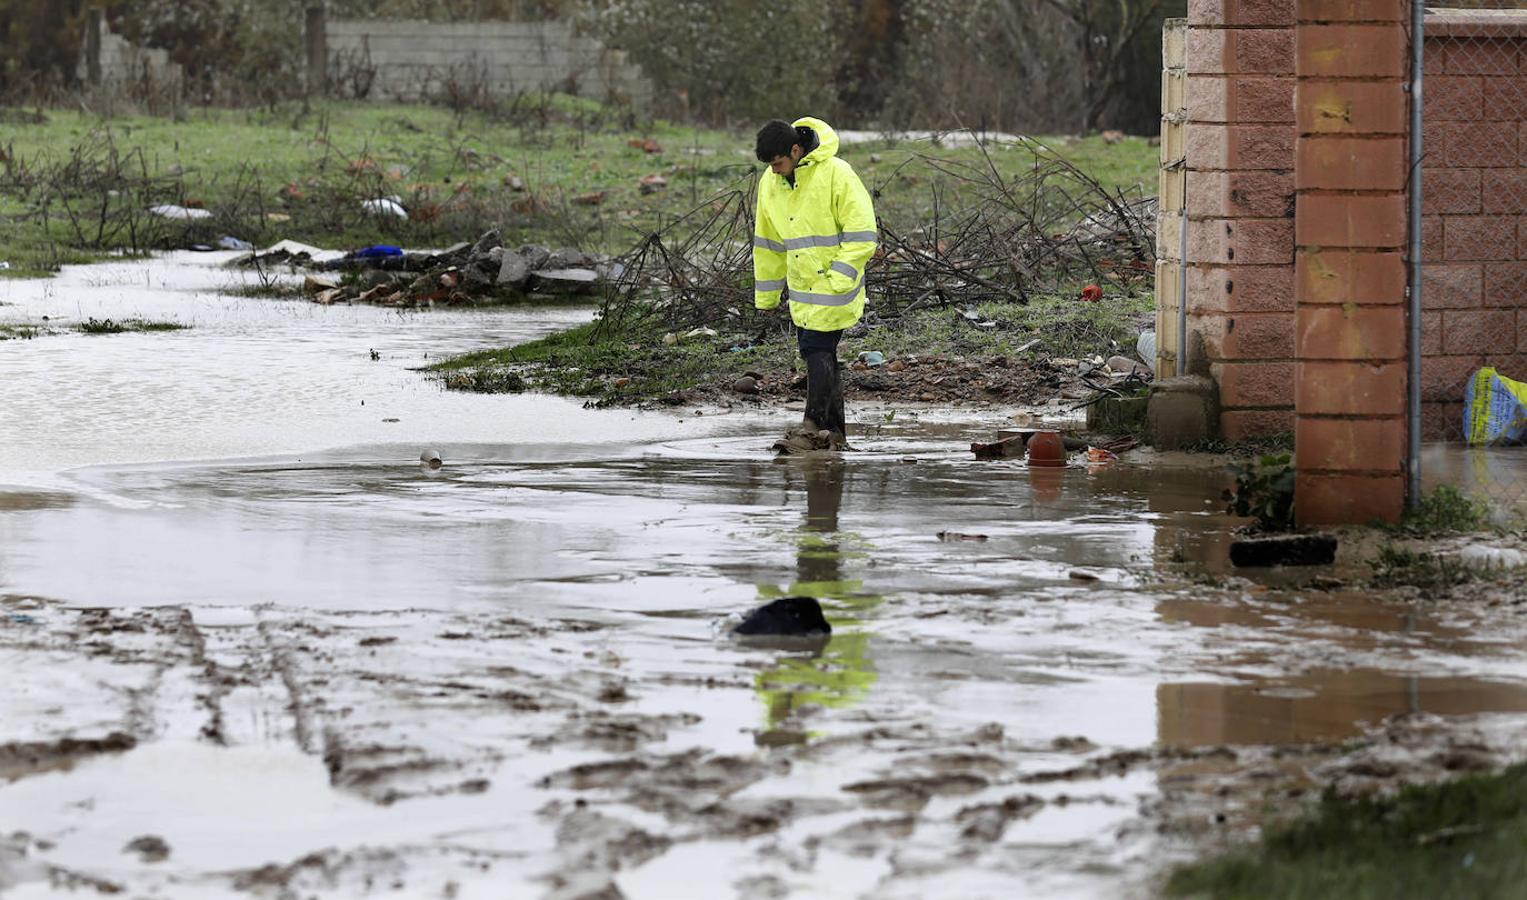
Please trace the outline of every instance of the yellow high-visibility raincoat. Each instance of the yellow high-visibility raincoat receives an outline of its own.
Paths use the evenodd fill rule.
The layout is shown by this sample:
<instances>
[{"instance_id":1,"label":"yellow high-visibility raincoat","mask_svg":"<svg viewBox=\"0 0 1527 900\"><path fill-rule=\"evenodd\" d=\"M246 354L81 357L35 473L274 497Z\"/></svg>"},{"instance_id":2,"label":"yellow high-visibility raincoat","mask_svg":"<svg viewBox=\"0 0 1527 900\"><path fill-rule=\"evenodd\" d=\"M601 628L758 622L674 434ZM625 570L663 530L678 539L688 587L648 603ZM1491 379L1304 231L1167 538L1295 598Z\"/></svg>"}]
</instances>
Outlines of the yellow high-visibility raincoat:
<instances>
[{"instance_id":1,"label":"yellow high-visibility raincoat","mask_svg":"<svg viewBox=\"0 0 1527 900\"><path fill-rule=\"evenodd\" d=\"M850 164L836 156L840 141L831 127L815 117L802 117L791 124L814 129L820 144L800 160L794 173L794 187L783 177L766 170L759 184L753 243L756 308L770 310L779 304L782 290L788 286L791 318L799 328L817 331L834 331L849 328L862 317L866 296L864 285L865 266L877 247L877 224L870 196Z\"/></svg>"}]
</instances>

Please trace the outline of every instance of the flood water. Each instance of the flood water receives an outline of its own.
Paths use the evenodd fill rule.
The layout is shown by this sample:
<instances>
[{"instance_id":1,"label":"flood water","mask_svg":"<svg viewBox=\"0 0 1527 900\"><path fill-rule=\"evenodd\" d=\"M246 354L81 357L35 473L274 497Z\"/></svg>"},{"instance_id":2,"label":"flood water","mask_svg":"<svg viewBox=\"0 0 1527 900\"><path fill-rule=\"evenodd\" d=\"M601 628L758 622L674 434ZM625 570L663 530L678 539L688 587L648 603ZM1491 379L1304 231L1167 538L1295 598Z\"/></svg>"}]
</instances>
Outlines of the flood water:
<instances>
[{"instance_id":1,"label":"flood water","mask_svg":"<svg viewBox=\"0 0 1527 900\"><path fill-rule=\"evenodd\" d=\"M538 897L744 897L1107 897L1145 894L1164 845L1140 817L1164 789L1149 767L1077 773L1127 750L1170 753L1346 741L1396 715L1508 723L1527 713L1521 629L1482 628L1480 614L1225 576L1231 521L1221 515L1219 470L1137 451L1106 467L1047 470L971 459L969 441L990 438L1005 410L858 410L858 454L776 461L766 447L797 411L591 411L564 397L450 394L415 369L443 355L522 341L589 319L591 308L403 312L228 296L219 255L173 257L68 270L52 282L0 282L0 323L135 318L188 323L187 331L0 341L0 664L9 679L0 707L0 890L22 898L125 885L136 896L360 895ZM825 647L747 647L723 637L728 618L776 596L820 597L835 629ZM163 839L169 856L124 849L144 835ZM127 740L98 752L65 740ZM439 451L442 469L420 467L422 450Z\"/></svg>"}]
</instances>

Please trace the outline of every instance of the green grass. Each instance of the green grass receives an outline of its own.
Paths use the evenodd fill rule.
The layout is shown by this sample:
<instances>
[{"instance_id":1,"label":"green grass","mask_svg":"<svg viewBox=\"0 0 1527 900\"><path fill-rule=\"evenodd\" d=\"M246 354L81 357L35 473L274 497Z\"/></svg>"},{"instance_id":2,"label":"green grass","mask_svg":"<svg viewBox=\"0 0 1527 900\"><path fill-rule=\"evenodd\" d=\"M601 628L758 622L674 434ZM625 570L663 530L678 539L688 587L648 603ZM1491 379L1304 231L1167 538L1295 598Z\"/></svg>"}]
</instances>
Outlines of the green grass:
<instances>
[{"instance_id":1,"label":"green grass","mask_svg":"<svg viewBox=\"0 0 1527 900\"><path fill-rule=\"evenodd\" d=\"M596 397L612 403L653 399L710 382L725 386L748 371L788 371L793 364L792 347L781 341L731 353L731 341L703 336L682 340L670 347L659 338L639 343L622 339L592 341L593 324L581 326L517 347L473 353L441 362L430 368L442 374L447 388L490 393L515 392L531 388L575 396Z\"/></svg>"},{"instance_id":2,"label":"green grass","mask_svg":"<svg viewBox=\"0 0 1527 900\"><path fill-rule=\"evenodd\" d=\"M1479 568L1456 558L1431 552L1413 550L1392 545L1380 546L1376 557L1369 563L1372 570L1371 584L1383 588L1410 586L1430 592L1437 592L1480 578L1483 573Z\"/></svg>"},{"instance_id":3,"label":"green grass","mask_svg":"<svg viewBox=\"0 0 1527 900\"><path fill-rule=\"evenodd\" d=\"M1251 898L1339 898L1346 900L1409 898L1484 900L1527 897L1527 766L1516 765L1497 775L1475 776L1437 785L1404 787L1393 799L1343 798L1328 793L1306 819L1269 829L1260 845L1178 869L1170 877L1164 893L1178 897Z\"/></svg>"},{"instance_id":4,"label":"green grass","mask_svg":"<svg viewBox=\"0 0 1527 900\"><path fill-rule=\"evenodd\" d=\"M760 165L751 157L752 129L728 132L657 122L638 127L587 101L553 96L523 99L520 107L497 114L458 114L440 107L327 102L304 114L297 105L268 110L193 110L185 121L139 116L101 119L73 110L47 110L45 123L9 127L0 146L0 225L8 234L4 255L13 265L3 276L31 277L127 247L140 250L210 241L229 233L261 245L286 237L326 247L347 248L380 242L439 247L500 226L507 241L558 244L614 253L730 185L750 189ZM958 163L985 164L978 148L940 149L914 144L846 146L841 153L880 194L879 211L888 224L907 229L928 220L936 187L944 209L959 205L958 181L916 165L897 168L921 151ZM1094 137L1042 139L1044 146L1075 161L1106 185L1154 194L1157 153L1144 140L1132 137L1112 146ZM392 194L433 219L402 222L369 218L359 210L359 199ZM208 221L166 224L142 213L155 203L199 203L216 215ZM1031 170L1034 155L1028 148L995 147L990 159L1005 178ZM100 180L55 177L76 152ZM647 174L664 174L668 189L642 195L637 180ZM100 220L103 205L124 227L103 235ZM664 151L651 155L627 144L648 137ZM602 191L598 206L575 205L573 198ZM511 173L524 181L527 193L515 193L504 185ZM282 198L281 189L290 183L302 193L301 199ZM54 182L44 222L42 211L46 183Z\"/></svg>"},{"instance_id":5,"label":"green grass","mask_svg":"<svg viewBox=\"0 0 1527 900\"><path fill-rule=\"evenodd\" d=\"M7 324L0 324L0 341L9 340L28 340L47 335L53 332L45 328L33 325Z\"/></svg>"},{"instance_id":6,"label":"green grass","mask_svg":"<svg viewBox=\"0 0 1527 900\"><path fill-rule=\"evenodd\" d=\"M82 333L94 335L134 332L161 332L183 330L190 327L179 323L133 319L114 320L109 318L101 319L91 317L75 327Z\"/></svg>"},{"instance_id":7,"label":"green grass","mask_svg":"<svg viewBox=\"0 0 1527 900\"><path fill-rule=\"evenodd\" d=\"M433 365L450 389L486 392L512 392L531 388L619 403L655 399L671 393L707 385L722 389L750 370L774 379L795 370L795 345L783 333L784 314L777 315L778 329L769 341L735 351L736 336L697 336L666 345L661 334L594 339L595 325L585 325L516 347L475 352ZM997 356L1102 356L1132 344L1141 317L1149 314L1152 301L1149 294L1114 298L1106 303L1086 303L1063 297L1035 297L1029 304L995 303L981 305L977 311L999 324L993 329L975 328L951 308L912 311L893 326L875 328L860 336L844 337L838 357L851 361L863 350L878 350L891 359L912 355L981 358ZM1019 349L1037 338L1041 343L1020 354Z\"/></svg>"}]
</instances>

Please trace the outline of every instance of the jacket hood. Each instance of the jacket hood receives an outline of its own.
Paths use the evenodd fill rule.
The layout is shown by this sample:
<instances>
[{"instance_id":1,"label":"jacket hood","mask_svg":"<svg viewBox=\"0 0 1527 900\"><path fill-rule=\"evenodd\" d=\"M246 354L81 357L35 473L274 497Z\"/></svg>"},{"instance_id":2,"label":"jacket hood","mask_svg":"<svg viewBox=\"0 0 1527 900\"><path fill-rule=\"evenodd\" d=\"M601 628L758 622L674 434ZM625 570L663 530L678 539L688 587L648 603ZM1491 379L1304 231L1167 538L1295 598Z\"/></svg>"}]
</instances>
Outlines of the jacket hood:
<instances>
[{"instance_id":1,"label":"jacket hood","mask_svg":"<svg viewBox=\"0 0 1527 900\"><path fill-rule=\"evenodd\" d=\"M835 131L826 122L814 117L800 117L791 124L795 127L810 127L816 134L819 141L818 146L804 157L802 161L814 164L820 164L837 155L840 143Z\"/></svg>"}]
</instances>

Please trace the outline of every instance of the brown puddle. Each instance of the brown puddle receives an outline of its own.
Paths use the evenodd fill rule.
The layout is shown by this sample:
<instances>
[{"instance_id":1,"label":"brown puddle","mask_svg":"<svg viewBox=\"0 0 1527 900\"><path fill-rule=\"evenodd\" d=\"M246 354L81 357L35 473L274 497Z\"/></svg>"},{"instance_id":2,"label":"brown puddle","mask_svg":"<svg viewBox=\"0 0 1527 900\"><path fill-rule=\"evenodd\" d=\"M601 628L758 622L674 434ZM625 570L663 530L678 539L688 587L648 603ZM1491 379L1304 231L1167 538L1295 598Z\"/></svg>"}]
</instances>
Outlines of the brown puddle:
<instances>
[{"instance_id":1,"label":"brown puddle","mask_svg":"<svg viewBox=\"0 0 1527 900\"><path fill-rule=\"evenodd\" d=\"M1460 677L1407 676L1362 669L1316 671L1302 676L1242 684L1184 683L1161 684L1156 690L1159 743L1171 748L1224 745L1296 744L1337 740L1358 736L1393 715L1420 713L1444 716L1466 716L1484 713L1527 713L1527 685Z\"/></svg>"}]
</instances>

